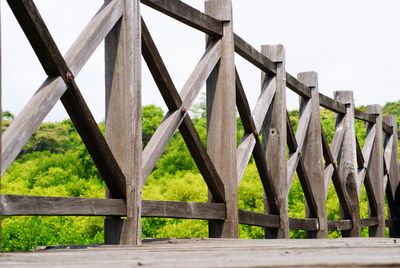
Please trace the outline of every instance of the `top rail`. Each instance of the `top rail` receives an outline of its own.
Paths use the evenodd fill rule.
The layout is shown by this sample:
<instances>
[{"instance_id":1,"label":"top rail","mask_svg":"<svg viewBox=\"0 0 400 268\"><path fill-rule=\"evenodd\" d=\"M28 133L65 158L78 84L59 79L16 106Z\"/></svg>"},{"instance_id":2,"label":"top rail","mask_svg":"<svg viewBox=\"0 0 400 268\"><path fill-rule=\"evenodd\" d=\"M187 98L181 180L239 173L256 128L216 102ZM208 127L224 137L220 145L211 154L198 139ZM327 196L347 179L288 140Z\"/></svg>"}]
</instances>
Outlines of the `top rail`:
<instances>
[{"instance_id":1,"label":"top rail","mask_svg":"<svg viewBox=\"0 0 400 268\"><path fill-rule=\"evenodd\" d=\"M207 15L200 11L178 0L141 0L141 3L146 5L185 24L201 31L209 35L215 36L219 36L219 37L223 35L222 22L212 17Z\"/></svg>"}]
</instances>

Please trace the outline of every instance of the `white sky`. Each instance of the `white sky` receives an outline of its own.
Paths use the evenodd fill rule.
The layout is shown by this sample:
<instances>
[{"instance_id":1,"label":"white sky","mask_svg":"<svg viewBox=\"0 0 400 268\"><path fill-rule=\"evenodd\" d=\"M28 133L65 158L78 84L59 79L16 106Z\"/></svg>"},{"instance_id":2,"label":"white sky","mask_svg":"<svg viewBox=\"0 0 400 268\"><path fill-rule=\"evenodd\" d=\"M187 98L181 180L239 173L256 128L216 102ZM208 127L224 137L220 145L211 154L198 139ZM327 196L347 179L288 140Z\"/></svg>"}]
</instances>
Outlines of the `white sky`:
<instances>
[{"instance_id":1,"label":"white sky","mask_svg":"<svg viewBox=\"0 0 400 268\"><path fill-rule=\"evenodd\" d=\"M298 72L314 70L318 72L320 89L323 94L331 96L334 90L354 90L356 105L379 104L400 99L398 84L400 76L400 1L396 0L274 0L233 0L235 32L259 50L261 44L282 44L286 47L287 61L286 69L295 77ZM1 2L3 70L3 109L18 114L46 77L39 62L5 1ZM177 22L162 14L142 5L142 14L178 89L182 86L204 51L204 34ZM36 0L35 2L61 51L65 53L81 31L102 4L102 0ZM104 120L104 81L103 46L102 44L83 70L77 77L78 84L96 119ZM235 60L251 105L255 104L260 88L260 71L238 56ZM143 104L153 103L166 109L164 103L143 61ZM67 117L62 105L58 105L45 120L57 121ZM288 92L288 108L293 109L298 107L298 97ZM183 1L203 11L203 0L188 0Z\"/></svg>"}]
</instances>

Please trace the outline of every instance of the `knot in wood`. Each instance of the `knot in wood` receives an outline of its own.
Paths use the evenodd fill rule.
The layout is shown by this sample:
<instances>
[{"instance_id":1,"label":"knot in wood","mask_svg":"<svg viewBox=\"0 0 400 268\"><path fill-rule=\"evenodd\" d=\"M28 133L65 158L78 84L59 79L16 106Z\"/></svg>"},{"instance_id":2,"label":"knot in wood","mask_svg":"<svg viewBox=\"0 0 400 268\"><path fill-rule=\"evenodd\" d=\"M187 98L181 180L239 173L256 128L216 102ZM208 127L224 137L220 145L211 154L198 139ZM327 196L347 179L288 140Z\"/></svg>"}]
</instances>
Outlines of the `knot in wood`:
<instances>
[{"instance_id":1,"label":"knot in wood","mask_svg":"<svg viewBox=\"0 0 400 268\"><path fill-rule=\"evenodd\" d=\"M67 82L72 82L74 78L74 77L71 72L67 72L66 74L66 78Z\"/></svg>"}]
</instances>

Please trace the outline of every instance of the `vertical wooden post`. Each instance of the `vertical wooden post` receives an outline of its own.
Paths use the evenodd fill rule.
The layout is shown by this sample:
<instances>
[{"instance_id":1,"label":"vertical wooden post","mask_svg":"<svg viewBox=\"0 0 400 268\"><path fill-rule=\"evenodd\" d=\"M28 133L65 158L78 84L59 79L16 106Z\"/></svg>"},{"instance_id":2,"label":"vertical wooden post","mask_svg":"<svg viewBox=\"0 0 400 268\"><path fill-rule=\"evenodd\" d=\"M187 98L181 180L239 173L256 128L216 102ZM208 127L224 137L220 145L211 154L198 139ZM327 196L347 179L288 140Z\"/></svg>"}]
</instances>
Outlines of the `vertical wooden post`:
<instances>
[{"instance_id":1,"label":"vertical wooden post","mask_svg":"<svg viewBox=\"0 0 400 268\"><path fill-rule=\"evenodd\" d=\"M334 99L346 105L346 113L343 118L344 122L345 132L341 148L341 152L338 158L339 165L338 167L342 186L346 191L350 201L350 206L352 214L352 229L348 231L343 231L342 234L345 237L359 237L361 233L361 224L360 217L359 200L357 190L357 165L356 144L355 125L353 91L336 91L334 94Z\"/></svg>"},{"instance_id":2,"label":"vertical wooden post","mask_svg":"<svg viewBox=\"0 0 400 268\"><path fill-rule=\"evenodd\" d=\"M393 134L388 136L385 141L385 158L389 176L386 189L387 193L391 195L394 200L387 200L392 202L389 203L389 217L393 222L393 226L389 229L389 233L390 237L400 237L400 176L399 164L398 155L398 142L397 121L396 116L385 116L385 122L393 129Z\"/></svg>"},{"instance_id":3,"label":"vertical wooden post","mask_svg":"<svg viewBox=\"0 0 400 268\"><path fill-rule=\"evenodd\" d=\"M222 50L220 62L215 68L207 81L207 122L208 126L207 135L207 150L225 186L226 206L227 218L223 221L209 220L209 236L213 237L234 238L238 238L238 205L237 201L236 144L236 117L235 80L234 47L232 16L232 5L231 0L210 0L205 2L205 13L222 21L223 25Z\"/></svg>"},{"instance_id":4,"label":"vertical wooden post","mask_svg":"<svg viewBox=\"0 0 400 268\"><path fill-rule=\"evenodd\" d=\"M286 153L287 155L286 144L287 140L286 117L286 73L285 69L286 59L286 53L285 48L281 45L264 45L261 49L261 53L276 63L277 73L275 78L272 82L276 88L274 101L271 105L272 112L267 125L263 132L263 145L265 152L270 174L277 190L280 221L280 229L266 228L265 238L289 238L288 202L287 168ZM265 79L265 73L262 73L262 85ZM268 205L266 202L266 213L269 213Z\"/></svg>"},{"instance_id":5,"label":"vertical wooden post","mask_svg":"<svg viewBox=\"0 0 400 268\"><path fill-rule=\"evenodd\" d=\"M298 79L311 89L311 102L312 112L308 130L303 148L304 163L310 183L311 188L316 201L318 210L319 231L309 232L309 238L327 238L328 234L328 227L326 211L325 192L323 169L323 157L321 133L320 108L318 82L318 74L315 72L304 72L297 75ZM301 106L304 101L301 97ZM307 210L308 217L310 217L308 209Z\"/></svg>"},{"instance_id":6,"label":"vertical wooden post","mask_svg":"<svg viewBox=\"0 0 400 268\"><path fill-rule=\"evenodd\" d=\"M105 243L110 244L123 244L136 245L141 243L141 198L142 166L141 162L142 156L141 117L141 37L140 4L139 0L124 0L125 8L123 17L106 38L105 45L106 91L106 134L108 143L126 178L127 200L127 216L126 220L116 219L106 219L105 226Z\"/></svg>"},{"instance_id":7,"label":"vertical wooden post","mask_svg":"<svg viewBox=\"0 0 400 268\"><path fill-rule=\"evenodd\" d=\"M375 127L375 136L372 151L367 168L369 175L372 187L374 189L375 199L377 204L377 208L376 215L373 215L371 207L369 205L369 217L377 217L378 221L378 225L376 226L369 227L369 237L385 237L385 226L384 203L384 198L383 179L384 175L383 158L383 148L382 113L382 109L380 105L368 105L365 112L376 115L376 124L367 123L367 134Z\"/></svg>"}]
</instances>

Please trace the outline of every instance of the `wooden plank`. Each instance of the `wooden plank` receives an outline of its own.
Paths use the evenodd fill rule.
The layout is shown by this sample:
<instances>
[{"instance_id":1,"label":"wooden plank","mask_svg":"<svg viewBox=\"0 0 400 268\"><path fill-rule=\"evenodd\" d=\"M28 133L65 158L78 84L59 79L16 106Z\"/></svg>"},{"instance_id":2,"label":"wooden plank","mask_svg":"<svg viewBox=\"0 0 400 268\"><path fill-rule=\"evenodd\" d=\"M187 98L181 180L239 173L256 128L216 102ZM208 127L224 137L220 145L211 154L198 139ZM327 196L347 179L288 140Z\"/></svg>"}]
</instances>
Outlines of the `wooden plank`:
<instances>
[{"instance_id":1,"label":"wooden plank","mask_svg":"<svg viewBox=\"0 0 400 268\"><path fill-rule=\"evenodd\" d=\"M298 145L297 148L298 149L294 152L289 154L289 157L287 163L287 184L289 187L292 183L293 177L298 164L303 147L307 131L310 121L312 109L312 106L310 101L308 101L303 110L301 117L300 116L298 127L296 133L295 139Z\"/></svg>"},{"instance_id":2,"label":"wooden plank","mask_svg":"<svg viewBox=\"0 0 400 268\"><path fill-rule=\"evenodd\" d=\"M182 124L180 125L179 129L185 141L188 146L189 150L199 169L207 185L209 190L212 194L215 201L223 203L225 202L225 192L224 185L221 179L202 142L189 115L187 115L184 119Z\"/></svg>"},{"instance_id":3,"label":"wooden plank","mask_svg":"<svg viewBox=\"0 0 400 268\"><path fill-rule=\"evenodd\" d=\"M55 197L27 196L9 195L0 195L0 215L5 216L24 216L28 215L35 216L94 216L122 216L126 215L126 208L125 201L121 199L93 199L89 198Z\"/></svg>"},{"instance_id":4,"label":"wooden plank","mask_svg":"<svg viewBox=\"0 0 400 268\"><path fill-rule=\"evenodd\" d=\"M237 150L237 156L238 184L239 184L246 166L250 158L250 148L251 148L256 165L263 187L265 195L268 201L270 212L271 214L278 215L279 213L277 193L274 183L269 173L269 169L265 157L265 153L259 138L259 132L257 132L246 96L237 71L236 72L236 105L245 131L245 135L242 140L242 141ZM245 145L253 143L255 145Z\"/></svg>"},{"instance_id":5,"label":"wooden plank","mask_svg":"<svg viewBox=\"0 0 400 268\"><path fill-rule=\"evenodd\" d=\"M141 172L142 162L141 99L141 34L140 2L136 0L125 0L124 4L125 8L124 14L119 24L110 32L105 41L106 112L105 117L107 141L126 179L127 215L123 222L122 226L118 223L118 227L121 226L121 235L117 237L111 237L105 232L105 242L115 242L126 245L141 245L141 185L142 179Z\"/></svg>"},{"instance_id":6,"label":"wooden plank","mask_svg":"<svg viewBox=\"0 0 400 268\"><path fill-rule=\"evenodd\" d=\"M182 124L178 127L181 133L197 166L214 198L218 202L225 202L224 187L219 175L216 170L210 158L205 149L189 115L184 116ZM142 50L143 56L169 110L171 111L179 109L182 105L182 100L169 74L153 40L143 20L142 21Z\"/></svg>"},{"instance_id":7,"label":"wooden plank","mask_svg":"<svg viewBox=\"0 0 400 268\"><path fill-rule=\"evenodd\" d=\"M355 109L354 111L355 115L355 118L372 124L376 122L376 115L372 114Z\"/></svg>"},{"instance_id":8,"label":"wooden plank","mask_svg":"<svg viewBox=\"0 0 400 268\"><path fill-rule=\"evenodd\" d=\"M384 122L382 124L383 131L388 134L392 134L393 133L393 129L387 124Z\"/></svg>"},{"instance_id":9,"label":"wooden plank","mask_svg":"<svg viewBox=\"0 0 400 268\"><path fill-rule=\"evenodd\" d=\"M270 108L275 92L276 87L270 82L274 79L266 79L263 85L262 92L257 102L253 113L250 113L250 110L246 96L237 71L236 72L236 104L245 130L245 134L237 149L237 165L238 183L240 183L246 167L249 161L255 145L256 143L256 139L259 139L258 134L261 130L262 124L264 123L266 115Z\"/></svg>"},{"instance_id":10,"label":"wooden plank","mask_svg":"<svg viewBox=\"0 0 400 268\"><path fill-rule=\"evenodd\" d=\"M267 57L258 51L239 36L235 33L234 36L235 52L264 72L268 75L271 76L275 75L277 71L274 62L272 61Z\"/></svg>"},{"instance_id":11,"label":"wooden plank","mask_svg":"<svg viewBox=\"0 0 400 268\"><path fill-rule=\"evenodd\" d=\"M369 227L370 230L372 228L370 227L375 227L379 225L379 221L377 217L368 217L370 218L362 219L361 220L361 227ZM371 233L370 236L372 236Z\"/></svg>"},{"instance_id":12,"label":"wooden plank","mask_svg":"<svg viewBox=\"0 0 400 268\"><path fill-rule=\"evenodd\" d=\"M163 121L157 129L143 151L143 157L142 174L144 182L151 172L166 146L183 120L203 85L220 58L221 52L221 42L219 41L210 45L201 59L184 85L180 93L182 100L182 109L168 112L165 116Z\"/></svg>"},{"instance_id":13,"label":"wooden plank","mask_svg":"<svg viewBox=\"0 0 400 268\"><path fill-rule=\"evenodd\" d=\"M392 129L392 134L385 134L385 151L384 155L388 173L388 181L386 189L386 195L388 203L389 211L389 218L392 223L389 232L390 237L400 237L400 193L399 189L400 181L400 177L398 155L398 151L397 120L396 116L385 116L384 119Z\"/></svg>"},{"instance_id":14,"label":"wooden plank","mask_svg":"<svg viewBox=\"0 0 400 268\"><path fill-rule=\"evenodd\" d=\"M250 225L262 227L277 228L279 228L280 224L279 216L275 215L268 214L264 214L253 212L241 210L239 210L239 221L241 224L245 224Z\"/></svg>"},{"instance_id":15,"label":"wooden plank","mask_svg":"<svg viewBox=\"0 0 400 268\"><path fill-rule=\"evenodd\" d=\"M370 187L373 191L375 204L369 203L369 217L371 218L376 217L376 225L368 225L369 229L369 237L385 237L385 227L384 196L385 190L383 186L384 169L383 162L383 140L382 121L383 123L382 108L380 105L368 105L366 108L366 113L374 115L376 122L375 124L371 123L367 123L367 139L371 134L375 134L373 138L374 141L372 147L371 153L369 157L367 148L364 155L366 158L366 163L368 163L368 168ZM363 224L362 220L361 224Z\"/></svg>"},{"instance_id":16,"label":"wooden plank","mask_svg":"<svg viewBox=\"0 0 400 268\"><path fill-rule=\"evenodd\" d=\"M334 157L324 132L321 125L321 132L323 152L324 157L326 165L329 165L325 168L324 175L324 181L329 180L328 188L325 184L325 201L327 198L327 192L329 189L330 181L331 177L335 188L338 198L341 210L345 218L351 218L350 200L347 193L345 188L341 183L341 179L339 173L336 161L339 151L336 152L336 157ZM335 142L335 137L342 136L341 140L343 140L343 136L338 133L338 130L335 134L334 140ZM329 172L328 178L326 175L328 168L332 168ZM336 143L341 145L342 141Z\"/></svg>"},{"instance_id":17,"label":"wooden plank","mask_svg":"<svg viewBox=\"0 0 400 268\"><path fill-rule=\"evenodd\" d=\"M110 191L110 194L115 198L124 198L126 195L125 177L121 170L112 153L87 105L82 96L74 80L73 76L56 45L49 32L36 7L31 0L27 0L18 5L10 5L16 17L21 17L20 25L25 32L36 31L40 31L40 41L28 33L27 37L31 43L38 42L43 43L32 45L35 49L47 49L49 54L37 53L45 58L41 59L46 62L52 72L58 71L58 75L62 77L68 88L68 89L61 98L61 100L77 130L88 150L103 179L104 179ZM53 60L47 59L49 55ZM49 66L55 63L57 66Z\"/></svg>"},{"instance_id":18,"label":"wooden plank","mask_svg":"<svg viewBox=\"0 0 400 268\"><path fill-rule=\"evenodd\" d=\"M347 231L341 232L343 236L359 237L361 232L360 219L359 199L358 199L356 179L357 177L357 166L356 143L354 109L354 100L352 91L336 91L334 94L334 99L340 102L346 104L346 114L343 119L345 132L341 148L341 153L338 160L339 177L341 180L342 187L345 188L349 196L350 206L350 210L352 214L352 229Z\"/></svg>"},{"instance_id":19,"label":"wooden plank","mask_svg":"<svg viewBox=\"0 0 400 268\"><path fill-rule=\"evenodd\" d=\"M234 108L236 103L235 84L234 43L232 14L232 4L231 0L210 0L205 2L205 13L217 19L224 21L223 26L222 49L220 62L217 67L211 74L207 81L207 150L224 184L226 204L226 211L227 215L225 221L209 221L209 236L213 237L234 238L238 238L238 222L237 178L236 139L236 111ZM212 42L212 38L208 37L207 43ZM209 200L213 202L211 195Z\"/></svg>"},{"instance_id":20,"label":"wooden plank","mask_svg":"<svg viewBox=\"0 0 400 268\"><path fill-rule=\"evenodd\" d=\"M310 214L311 217L318 217L318 209L311 186L311 183L308 177L306 167L305 167L303 158L300 154L295 152L299 149L298 148L296 139L293 133L293 130L291 126L289 115L287 113L287 123L286 123L288 131L288 138L287 136L289 151L291 156L298 155L297 162L292 162L292 163L297 163L295 168L297 172L300 183L303 190Z\"/></svg>"},{"instance_id":21,"label":"wooden plank","mask_svg":"<svg viewBox=\"0 0 400 268\"><path fill-rule=\"evenodd\" d=\"M351 230L352 226L352 221L350 220L329 220L328 223L328 227L329 231L337 230L338 231L346 231Z\"/></svg>"},{"instance_id":22,"label":"wooden plank","mask_svg":"<svg viewBox=\"0 0 400 268\"><path fill-rule=\"evenodd\" d=\"M318 74L315 72L304 72L298 74L298 80L308 86L311 90L311 97L310 101L312 106L312 111L307 134L303 148L302 154L304 161L304 167L307 172L307 178L309 182L310 188L304 190L310 192L316 204L317 211L317 215L319 222L319 229L315 232L309 232L309 237L314 238L328 238L328 231L326 209L325 190L323 172L323 156L321 136L320 108L318 82ZM307 210L307 217L312 217L308 208ZM301 110L302 108L302 103L305 101L301 100Z\"/></svg>"},{"instance_id":23,"label":"wooden plank","mask_svg":"<svg viewBox=\"0 0 400 268\"><path fill-rule=\"evenodd\" d=\"M126 216L126 205L124 199L105 199L83 198L61 197L22 196L12 195L0 195L0 215L3 216L92 216ZM190 219L217 219L221 220L225 218L225 205L222 203L207 203L185 202L161 201L155 201L143 200L142 209L142 217L149 217L181 218Z\"/></svg>"},{"instance_id":24,"label":"wooden plank","mask_svg":"<svg viewBox=\"0 0 400 268\"><path fill-rule=\"evenodd\" d=\"M167 15L185 24L201 31L209 35L221 36L223 35L222 22L214 18L203 13L179 0L141 0L141 4L142 3Z\"/></svg>"},{"instance_id":25,"label":"wooden plank","mask_svg":"<svg viewBox=\"0 0 400 268\"><path fill-rule=\"evenodd\" d=\"M370 124L372 125L368 126L365 140L363 149L357 150L357 158L359 170L358 172L357 183L357 192L359 196L361 193L361 189L367 172L366 172L370 164L370 159L373 152L374 145L375 141L375 137L377 132L377 128L375 128L374 124Z\"/></svg>"},{"instance_id":26,"label":"wooden plank","mask_svg":"<svg viewBox=\"0 0 400 268\"><path fill-rule=\"evenodd\" d=\"M313 231L317 231L319 228L319 223L317 218L309 218L303 219L293 218L289 218L289 228L292 230L300 230Z\"/></svg>"},{"instance_id":27,"label":"wooden plank","mask_svg":"<svg viewBox=\"0 0 400 268\"><path fill-rule=\"evenodd\" d=\"M310 88L309 88L298 80L298 79L294 77L288 73L286 73L286 86L301 97L305 98L309 98L311 97L311 93Z\"/></svg>"},{"instance_id":28,"label":"wooden plank","mask_svg":"<svg viewBox=\"0 0 400 268\"><path fill-rule=\"evenodd\" d=\"M142 209L142 216L145 217L175 218L194 219L201 219L205 220L209 219L220 220L224 220L226 216L226 208L225 204L221 203L207 203L185 202L161 201L153 201L143 200Z\"/></svg>"},{"instance_id":29,"label":"wooden plank","mask_svg":"<svg viewBox=\"0 0 400 268\"><path fill-rule=\"evenodd\" d=\"M325 108L336 113L343 114L345 113L345 105L321 93L319 93L319 100L321 107Z\"/></svg>"},{"instance_id":30,"label":"wooden plank","mask_svg":"<svg viewBox=\"0 0 400 268\"><path fill-rule=\"evenodd\" d=\"M270 96L272 102L273 97L273 102L271 109L271 117L265 128L262 132L263 136L263 145L265 154L265 158L269 169L269 174L272 178L272 182L275 187L278 200L278 204L280 220L280 227L277 229L266 228L266 238L289 238L288 205L288 185L286 180L287 176L286 145L287 138L286 125L286 86L285 77L286 53L285 48L281 45L263 45L260 52L267 58L269 58L275 62L276 70L276 76L271 82L271 90L275 87L275 97L272 90ZM262 73L262 78L261 83L264 84L268 73ZM266 214L271 213L268 202L265 207Z\"/></svg>"},{"instance_id":31,"label":"wooden plank","mask_svg":"<svg viewBox=\"0 0 400 268\"><path fill-rule=\"evenodd\" d=\"M46 80L4 133L2 140L3 145L2 152L2 157L1 174L3 175L6 170L22 149L25 144L49 112L65 92L67 88L62 78L49 77ZM76 76L101 42L119 19L122 15L123 9L123 3L117 0L103 6L78 37L66 54L65 59L73 74Z\"/></svg>"}]
</instances>

